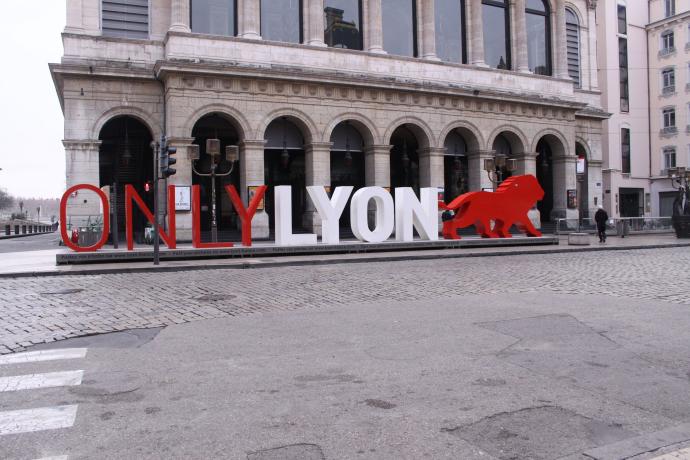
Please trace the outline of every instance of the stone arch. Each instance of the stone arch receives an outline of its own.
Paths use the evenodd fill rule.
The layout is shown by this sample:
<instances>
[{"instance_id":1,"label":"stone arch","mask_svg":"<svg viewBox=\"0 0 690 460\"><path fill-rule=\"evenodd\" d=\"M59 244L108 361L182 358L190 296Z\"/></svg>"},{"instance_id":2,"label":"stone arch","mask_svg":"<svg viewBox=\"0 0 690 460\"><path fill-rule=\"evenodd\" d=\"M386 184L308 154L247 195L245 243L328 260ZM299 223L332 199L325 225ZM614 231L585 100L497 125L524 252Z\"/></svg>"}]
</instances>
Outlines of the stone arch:
<instances>
[{"instance_id":1,"label":"stone arch","mask_svg":"<svg viewBox=\"0 0 690 460\"><path fill-rule=\"evenodd\" d=\"M523 153L529 144L525 135L521 130L514 126L510 125L502 125L496 128L495 128L487 139L486 150L493 150L493 145L496 138L501 134L505 136L511 145L511 148L513 155Z\"/></svg>"},{"instance_id":2,"label":"stone arch","mask_svg":"<svg viewBox=\"0 0 690 460\"><path fill-rule=\"evenodd\" d=\"M560 132L551 128L546 128L535 135L531 147L531 152L536 152L537 146L540 140L544 139L548 143L556 157L566 156L570 155L570 145L564 135Z\"/></svg>"},{"instance_id":3,"label":"stone arch","mask_svg":"<svg viewBox=\"0 0 690 460\"><path fill-rule=\"evenodd\" d=\"M305 142L305 144L310 144L316 140L319 132L313 120L305 113L299 110L292 108L280 108L271 112L263 119L256 132L255 137L258 139L264 139L266 130L273 121L279 118L284 117L295 124L301 132Z\"/></svg>"},{"instance_id":4,"label":"stone arch","mask_svg":"<svg viewBox=\"0 0 690 460\"><path fill-rule=\"evenodd\" d=\"M581 29L585 23L586 25L586 23L585 19L580 10L574 3L570 2L566 2L565 5L566 8L571 10L576 16L578 20L579 26Z\"/></svg>"},{"instance_id":5,"label":"stone arch","mask_svg":"<svg viewBox=\"0 0 690 460\"><path fill-rule=\"evenodd\" d=\"M465 140L469 151L477 151L481 150L484 144L484 140L482 135L478 128L472 123L465 121L455 121L450 123L442 130L441 134L437 140L437 146L444 147L447 136L454 130L458 130Z\"/></svg>"},{"instance_id":6,"label":"stone arch","mask_svg":"<svg viewBox=\"0 0 690 460\"><path fill-rule=\"evenodd\" d=\"M374 145L380 143L380 134L371 120L360 114L352 112L348 112L346 113L340 114L331 120L327 125L322 135L322 142L329 142L334 129L341 123L345 121L350 121L360 133L366 145Z\"/></svg>"},{"instance_id":7,"label":"stone arch","mask_svg":"<svg viewBox=\"0 0 690 460\"><path fill-rule=\"evenodd\" d=\"M184 131L185 135L190 137L196 123L204 117L211 114L217 114L224 118L234 127L238 134L240 141L246 139L246 135L250 132L250 126L243 114L234 108L227 105L219 104L207 104L198 109L190 116L187 119L184 126Z\"/></svg>"},{"instance_id":8,"label":"stone arch","mask_svg":"<svg viewBox=\"0 0 690 460\"><path fill-rule=\"evenodd\" d=\"M147 127L153 139L158 139L161 134L160 125L151 114L139 108L131 106L118 106L105 111L96 121L93 126L90 139L98 139L103 128L110 120L120 116L129 116L140 121L143 125Z\"/></svg>"},{"instance_id":9,"label":"stone arch","mask_svg":"<svg viewBox=\"0 0 690 460\"><path fill-rule=\"evenodd\" d=\"M580 144L584 150L586 156L586 160L589 161L593 160L592 155L592 151L591 147L587 141L583 138L579 136L576 136L575 142L576 144Z\"/></svg>"},{"instance_id":10,"label":"stone arch","mask_svg":"<svg viewBox=\"0 0 690 460\"><path fill-rule=\"evenodd\" d=\"M390 123L383 139L383 144L390 144L391 139L396 129L402 126L407 126L413 133L417 139L420 149L431 147L433 147L432 142L434 142L435 137L432 130L426 122L419 118L411 116L403 116Z\"/></svg>"}]
</instances>

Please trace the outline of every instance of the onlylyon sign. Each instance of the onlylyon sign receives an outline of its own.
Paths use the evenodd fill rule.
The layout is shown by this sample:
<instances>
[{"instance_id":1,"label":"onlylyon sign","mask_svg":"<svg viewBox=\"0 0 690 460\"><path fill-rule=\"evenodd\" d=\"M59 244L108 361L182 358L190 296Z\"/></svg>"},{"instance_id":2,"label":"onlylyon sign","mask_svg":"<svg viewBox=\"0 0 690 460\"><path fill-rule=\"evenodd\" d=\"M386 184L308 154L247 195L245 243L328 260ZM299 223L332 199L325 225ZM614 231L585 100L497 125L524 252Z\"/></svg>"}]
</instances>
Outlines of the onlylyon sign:
<instances>
[{"instance_id":1,"label":"onlylyon sign","mask_svg":"<svg viewBox=\"0 0 690 460\"><path fill-rule=\"evenodd\" d=\"M408 187L394 188L395 201L387 190L381 187L366 187L353 192L352 186L337 187L330 198L324 186L307 186L307 192L322 222L321 244L339 245L340 219L349 200L351 229L356 238L362 242L377 243L388 240L395 230L396 241L412 242L415 229L422 240L433 241L438 239L438 208L455 211L453 218L444 221L443 236L447 239L457 239L457 229L474 225L481 237L494 238L510 237L508 231L513 224L529 236L541 236L528 219L528 212L545 193L533 175L512 176L504 181L495 192L476 191L461 195L448 204L438 201L436 188L421 188L419 199L413 189ZM275 242L277 246L317 245L317 234L294 234L292 230L292 195L290 186L276 186L274 190L275 218ZM102 190L88 183L70 187L61 198L60 221L67 222L67 203L70 196L81 189L90 190L98 195L103 207L103 227L101 239L93 246L81 247L70 240L65 225L61 225L61 236L66 246L78 252L96 251L106 243L110 230L108 198ZM252 243L251 223L267 190L266 186L259 186L246 208L233 184L226 185L225 189L242 224L242 244L250 247ZM133 204L137 206L149 221L153 223L153 215L132 185L125 185L125 225L128 250L133 250ZM192 187L192 243L194 248L233 248L233 242L202 243L201 238L201 211L199 186ZM167 191L167 232L159 228L161 240L171 249L176 249L175 186L170 184ZM369 210L376 214L374 229L369 226Z\"/></svg>"}]
</instances>

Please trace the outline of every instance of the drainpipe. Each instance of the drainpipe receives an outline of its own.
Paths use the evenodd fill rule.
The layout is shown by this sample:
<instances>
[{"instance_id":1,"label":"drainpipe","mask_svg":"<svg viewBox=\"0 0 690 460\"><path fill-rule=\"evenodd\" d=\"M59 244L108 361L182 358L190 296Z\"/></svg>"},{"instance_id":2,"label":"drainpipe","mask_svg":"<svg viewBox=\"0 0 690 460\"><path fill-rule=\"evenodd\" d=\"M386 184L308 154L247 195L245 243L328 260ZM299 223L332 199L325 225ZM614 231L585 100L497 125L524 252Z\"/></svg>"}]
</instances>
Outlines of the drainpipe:
<instances>
[{"instance_id":1,"label":"drainpipe","mask_svg":"<svg viewBox=\"0 0 690 460\"><path fill-rule=\"evenodd\" d=\"M650 191L650 198L651 196L651 188L652 166L652 134L651 129L652 125L651 120L651 84L650 67L649 34L647 28L646 29L647 67L647 82L648 90L647 94L648 100L647 114L648 122L648 168L649 180L648 184ZM647 23L649 23L651 18L651 2L648 2L648 12ZM643 197L643 206L646 207L645 198L647 197Z\"/></svg>"}]
</instances>

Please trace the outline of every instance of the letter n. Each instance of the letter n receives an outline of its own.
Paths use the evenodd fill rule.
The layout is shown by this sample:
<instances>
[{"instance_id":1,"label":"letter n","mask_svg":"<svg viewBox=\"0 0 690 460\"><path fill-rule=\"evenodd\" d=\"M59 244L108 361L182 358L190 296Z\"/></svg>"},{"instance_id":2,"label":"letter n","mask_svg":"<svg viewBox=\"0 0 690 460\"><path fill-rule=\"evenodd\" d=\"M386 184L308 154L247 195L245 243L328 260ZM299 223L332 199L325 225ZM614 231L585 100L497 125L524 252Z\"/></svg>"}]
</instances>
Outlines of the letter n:
<instances>
[{"instance_id":1,"label":"letter n","mask_svg":"<svg viewBox=\"0 0 690 460\"><path fill-rule=\"evenodd\" d=\"M133 250L134 245L133 238L133 210L132 201L135 201L139 209L145 216L149 222L153 224L154 220L153 215L135 189L131 184L125 184L125 191L126 232L128 250ZM175 201L175 185L168 185L167 201L168 207L167 211L168 215L168 234L159 226L159 235L169 249L176 249L176 243Z\"/></svg>"}]
</instances>

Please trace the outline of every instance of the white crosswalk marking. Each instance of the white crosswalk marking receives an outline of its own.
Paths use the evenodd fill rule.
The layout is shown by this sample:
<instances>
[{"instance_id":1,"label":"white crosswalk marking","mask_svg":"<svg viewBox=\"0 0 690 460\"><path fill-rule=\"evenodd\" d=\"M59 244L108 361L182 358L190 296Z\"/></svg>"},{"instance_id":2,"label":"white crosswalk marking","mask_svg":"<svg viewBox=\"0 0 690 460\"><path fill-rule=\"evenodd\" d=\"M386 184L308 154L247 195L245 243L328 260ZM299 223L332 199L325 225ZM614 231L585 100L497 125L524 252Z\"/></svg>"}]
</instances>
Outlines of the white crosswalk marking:
<instances>
[{"instance_id":1,"label":"white crosswalk marking","mask_svg":"<svg viewBox=\"0 0 690 460\"><path fill-rule=\"evenodd\" d=\"M9 364L18 364L34 362L61 360L84 358L87 352L87 348L68 348L64 349L44 350L11 354L0 356L0 365Z\"/></svg>"},{"instance_id":2,"label":"white crosswalk marking","mask_svg":"<svg viewBox=\"0 0 690 460\"><path fill-rule=\"evenodd\" d=\"M71 427L74 423L77 412L77 405L65 405L50 407L0 412L0 436L5 435L57 429Z\"/></svg>"},{"instance_id":3,"label":"white crosswalk marking","mask_svg":"<svg viewBox=\"0 0 690 460\"><path fill-rule=\"evenodd\" d=\"M80 385L83 377L83 370L73 370L69 371L14 376L4 377L0 377L0 392L14 391L65 386L71 386Z\"/></svg>"}]
</instances>

